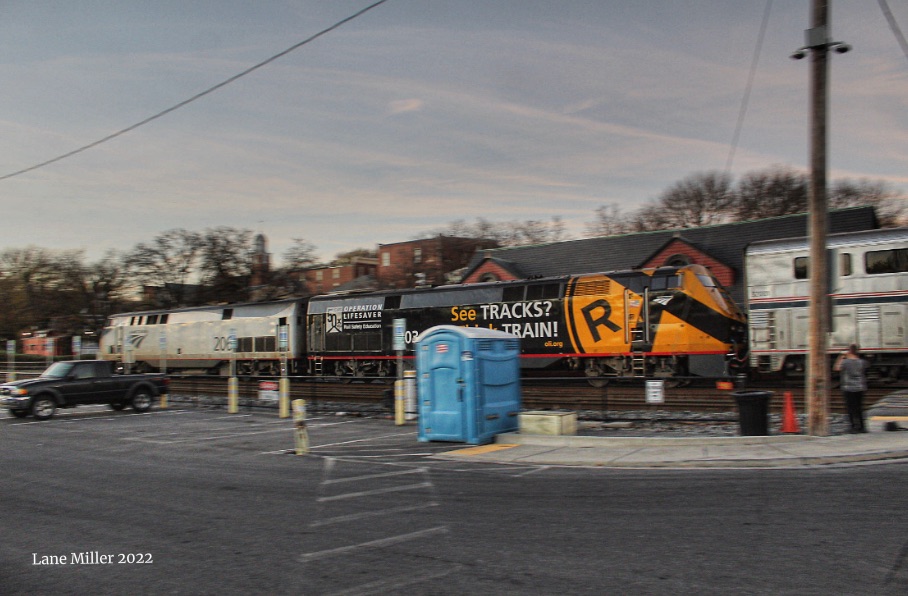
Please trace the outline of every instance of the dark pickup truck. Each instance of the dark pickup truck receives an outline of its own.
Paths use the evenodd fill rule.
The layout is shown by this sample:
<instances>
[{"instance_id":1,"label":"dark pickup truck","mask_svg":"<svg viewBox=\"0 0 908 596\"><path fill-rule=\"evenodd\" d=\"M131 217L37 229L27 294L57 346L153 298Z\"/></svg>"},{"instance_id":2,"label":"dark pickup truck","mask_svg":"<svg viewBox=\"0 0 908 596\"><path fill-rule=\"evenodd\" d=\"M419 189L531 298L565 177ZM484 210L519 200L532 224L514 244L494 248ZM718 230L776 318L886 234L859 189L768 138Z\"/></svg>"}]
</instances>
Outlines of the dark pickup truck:
<instances>
[{"instance_id":1,"label":"dark pickup truck","mask_svg":"<svg viewBox=\"0 0 908 596\"><path fill-rule=\"evenodd\" d=\"M153 399L167 391L168 380L164 374L115 374L114 362L99 360L57 361L36 378L11 382L0 385L0 405L6 406L13 415L20 418L31 414L38 420L50 419L58 408L66 408L84 404L108 404L113 410L121 410L129 404L136 412L144 412L150 409Z\"/></svg>"}]
</instances>

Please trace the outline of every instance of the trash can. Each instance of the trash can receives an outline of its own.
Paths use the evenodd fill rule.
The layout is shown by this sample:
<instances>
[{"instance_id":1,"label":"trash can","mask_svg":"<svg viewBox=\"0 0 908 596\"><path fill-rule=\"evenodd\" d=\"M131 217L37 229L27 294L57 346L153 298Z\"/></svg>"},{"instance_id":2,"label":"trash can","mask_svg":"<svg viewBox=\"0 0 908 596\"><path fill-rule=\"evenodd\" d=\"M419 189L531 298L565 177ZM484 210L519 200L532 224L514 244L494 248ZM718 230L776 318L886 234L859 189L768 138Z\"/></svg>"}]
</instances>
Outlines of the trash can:
<instances>
[{"instance_id":1,"label":"trash can","mask_svg":"<svg viewBox=\"0 0 908 596\"><path fill-rule=\"evenodd\" d=\"M739 427L741 436L768 436L768 418L769 402L774 393L769 391L737 391L732 393L736 400L739 412Z\"/></svg>"}]
</instances>

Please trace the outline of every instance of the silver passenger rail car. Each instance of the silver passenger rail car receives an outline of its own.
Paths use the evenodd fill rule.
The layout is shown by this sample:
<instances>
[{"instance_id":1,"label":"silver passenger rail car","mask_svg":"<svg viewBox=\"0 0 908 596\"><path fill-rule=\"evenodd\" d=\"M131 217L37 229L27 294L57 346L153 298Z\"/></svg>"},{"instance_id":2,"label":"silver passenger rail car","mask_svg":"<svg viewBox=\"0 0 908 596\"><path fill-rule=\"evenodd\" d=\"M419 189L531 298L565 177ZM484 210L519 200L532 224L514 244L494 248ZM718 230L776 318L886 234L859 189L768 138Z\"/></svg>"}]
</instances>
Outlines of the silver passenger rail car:
<instances>
[{"instance_id":1,"label":"silver passenger rail car","mask_svg":"<svg viewBox=\"0 0 908 596\"><path fill-rule=\"evenodd\" d=\"M882 377L894 380L904 372L908 361L908 228L895 228L829 235L827 243L829 253L831 320L829 350L831 359L854 342L871 361L871 370ZM750 365L757 373L782 373L794 376L804 374L809 333L808 307L809 299L809 247L807 238L755 242L746 249L746 260L750 350Z\"/></svg>"}]
</instances>

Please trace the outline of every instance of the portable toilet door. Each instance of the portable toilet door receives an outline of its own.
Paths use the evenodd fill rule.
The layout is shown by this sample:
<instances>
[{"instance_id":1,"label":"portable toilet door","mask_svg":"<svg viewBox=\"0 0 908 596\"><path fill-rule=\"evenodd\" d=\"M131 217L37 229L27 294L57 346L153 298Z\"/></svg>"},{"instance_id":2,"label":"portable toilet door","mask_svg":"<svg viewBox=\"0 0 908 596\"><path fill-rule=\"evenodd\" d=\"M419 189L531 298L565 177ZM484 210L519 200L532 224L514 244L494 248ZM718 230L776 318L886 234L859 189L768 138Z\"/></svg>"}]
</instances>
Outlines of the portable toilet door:
<instances>
[{"instance_id":1,"label":"portable toilet door","mask_svg":"<svg viewBox=\"0 0 908 596\"><path fill-rule=\"evenodd\" d=\"M418 441L440 441L465 442L467 437L467 408L464 401L466 384L461 357L464 339L454 328L435 327L420 338L417 350L418 397L419 401Z\"/></svg>"}]
</instances>

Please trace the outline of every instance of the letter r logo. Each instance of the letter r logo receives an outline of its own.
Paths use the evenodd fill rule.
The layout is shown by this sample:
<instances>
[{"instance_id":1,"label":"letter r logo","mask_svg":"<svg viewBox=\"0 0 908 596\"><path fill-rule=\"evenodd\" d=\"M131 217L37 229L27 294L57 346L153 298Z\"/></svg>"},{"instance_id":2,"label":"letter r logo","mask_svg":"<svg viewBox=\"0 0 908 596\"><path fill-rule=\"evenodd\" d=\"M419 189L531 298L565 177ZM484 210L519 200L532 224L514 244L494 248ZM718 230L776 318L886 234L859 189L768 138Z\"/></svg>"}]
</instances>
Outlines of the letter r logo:
<instances>
[{"instance_id":1,"label":"letter r logo","mask_svg":"<svg viewBox=\"0 0 908 596\"><path fill-rule=\"evenodd\" d=\"M581 309L585 321L589 330L592 335L595 343L601 341L601 336L598 329L600 326L604 326L614 333L618 331L622 328L609 320L612 313L612 309L609 303L603 299L599 299L589 304Z\"/></svg>"}]
</instances>

